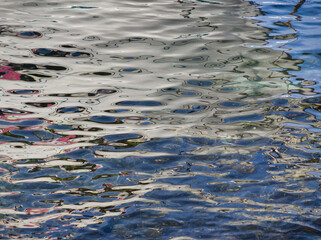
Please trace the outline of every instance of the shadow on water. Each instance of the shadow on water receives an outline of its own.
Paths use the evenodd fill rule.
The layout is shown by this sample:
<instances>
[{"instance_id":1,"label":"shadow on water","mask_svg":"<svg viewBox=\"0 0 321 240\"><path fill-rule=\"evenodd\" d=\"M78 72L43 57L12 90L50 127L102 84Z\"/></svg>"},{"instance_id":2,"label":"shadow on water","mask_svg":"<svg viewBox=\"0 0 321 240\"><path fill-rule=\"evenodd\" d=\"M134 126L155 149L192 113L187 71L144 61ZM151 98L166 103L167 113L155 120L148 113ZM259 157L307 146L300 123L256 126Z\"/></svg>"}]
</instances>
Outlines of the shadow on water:
<instances>
[{"instance_id":1,"label":"shadow on water","mask_svg":"<svg viewBox=\"0 0 321 240\"><path fill-rule=\"evenodd\" d=\"M316 1L248 2L239 0L217 1L133 1L83 2L74 0L67 3L35 0L31 2L5 1L0 32L1 59L0 64L1 97L0 114L0 228L2 239L225 239L317 239L320 234L320 109L320 50L316 44L319 35L311 35L321 24L316 12L321 6Z\"/></svg>"}]
</instances>

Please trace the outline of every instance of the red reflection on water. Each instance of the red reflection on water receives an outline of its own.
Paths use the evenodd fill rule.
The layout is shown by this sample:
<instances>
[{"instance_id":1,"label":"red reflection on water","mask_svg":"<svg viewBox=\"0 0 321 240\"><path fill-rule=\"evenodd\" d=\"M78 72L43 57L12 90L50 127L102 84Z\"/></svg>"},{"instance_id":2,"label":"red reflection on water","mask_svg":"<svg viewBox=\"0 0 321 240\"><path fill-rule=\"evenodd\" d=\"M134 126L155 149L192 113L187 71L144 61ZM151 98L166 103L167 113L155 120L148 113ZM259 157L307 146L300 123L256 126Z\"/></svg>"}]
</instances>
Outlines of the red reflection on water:
<instances>
[{"instance_id":1,"label":"red reflection on water","mask_svg":"<svg viewBox=\"0 0 321 240\"><path fill-rule=\"evenodd\" d=\"M0 79L13 80L21 80L21 74L18 73L13 70L12 67L8 66L8 63L4 62L2 63L0 63Z\"/></svg>"}]
</instances>

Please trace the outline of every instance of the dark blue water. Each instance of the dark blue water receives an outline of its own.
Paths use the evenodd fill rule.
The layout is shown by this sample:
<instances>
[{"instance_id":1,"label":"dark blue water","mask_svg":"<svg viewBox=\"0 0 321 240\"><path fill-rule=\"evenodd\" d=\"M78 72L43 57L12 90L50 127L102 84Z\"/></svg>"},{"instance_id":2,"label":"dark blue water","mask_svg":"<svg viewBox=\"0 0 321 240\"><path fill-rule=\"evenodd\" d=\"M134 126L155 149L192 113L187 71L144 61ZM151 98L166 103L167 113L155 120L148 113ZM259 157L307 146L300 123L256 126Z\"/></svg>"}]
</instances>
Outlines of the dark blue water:
<instances>
[{"instance_id":1,"label":"dark blue water","mask_svg":"<svg viewBox=\"0 0 321 240\"><path fill-rule=\"evenodd\" d=\"M74 0L66 2L4 0L1 5L0 46L1 53L0 70L1 91L0 104L0 239L165 239L180 240L203 239L321 239L320 177L321 91L320 87L321 65L320 33L321 27L321 2L312 0L256 1L229 0L207 1L132 1L92 1Z\"/></svg>"}]
</instances>

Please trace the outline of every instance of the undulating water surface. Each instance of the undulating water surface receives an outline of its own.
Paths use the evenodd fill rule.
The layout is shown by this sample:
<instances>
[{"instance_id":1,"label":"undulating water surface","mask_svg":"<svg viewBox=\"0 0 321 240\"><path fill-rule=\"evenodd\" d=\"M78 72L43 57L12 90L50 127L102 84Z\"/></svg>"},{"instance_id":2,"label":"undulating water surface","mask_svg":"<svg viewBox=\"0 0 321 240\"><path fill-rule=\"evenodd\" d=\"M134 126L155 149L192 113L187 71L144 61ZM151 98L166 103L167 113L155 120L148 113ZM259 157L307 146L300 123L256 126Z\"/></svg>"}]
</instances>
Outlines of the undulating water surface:
<instances>
[{"instance_id":1,"label":"undulating water surface","mask_svg":"<svg viewBox=\"0 0 321 240\"><path fill-rule=\"evenodd\" d=\"M320 183L321 173L320 153L321 123L321 50L320 46L321 14L321 2L317 0L250 1L236 0L150 0L98 1L73 0L65 1L41 0L32 1L2 0L1 4L0 29L0 118L0 229L1 239L171 239L180 240L203 239L321 239Z\"/></svg>"}]
</instances>

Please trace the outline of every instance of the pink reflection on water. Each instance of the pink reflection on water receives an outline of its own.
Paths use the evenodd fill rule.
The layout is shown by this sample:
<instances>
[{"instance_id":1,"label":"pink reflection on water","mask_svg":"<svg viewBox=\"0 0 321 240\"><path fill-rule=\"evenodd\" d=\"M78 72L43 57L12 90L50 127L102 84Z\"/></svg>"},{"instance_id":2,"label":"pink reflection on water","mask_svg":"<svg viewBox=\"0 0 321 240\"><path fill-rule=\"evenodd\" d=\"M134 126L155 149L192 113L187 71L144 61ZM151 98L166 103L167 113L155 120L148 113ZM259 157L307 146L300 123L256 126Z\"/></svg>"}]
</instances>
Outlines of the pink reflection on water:
<instances>
[{"instance_id":1,"label":"pink reflection on water","mask_svg":"<svg viewBox=\"0 0 321 240\"><path fill-rule=\"evenodd\" d=\"M12 67L8 66L8 63L4 62L0 63L0 79L13 80L21 80L21 74L18 73L13 70Z\"/></svg>"}]
</instances>

